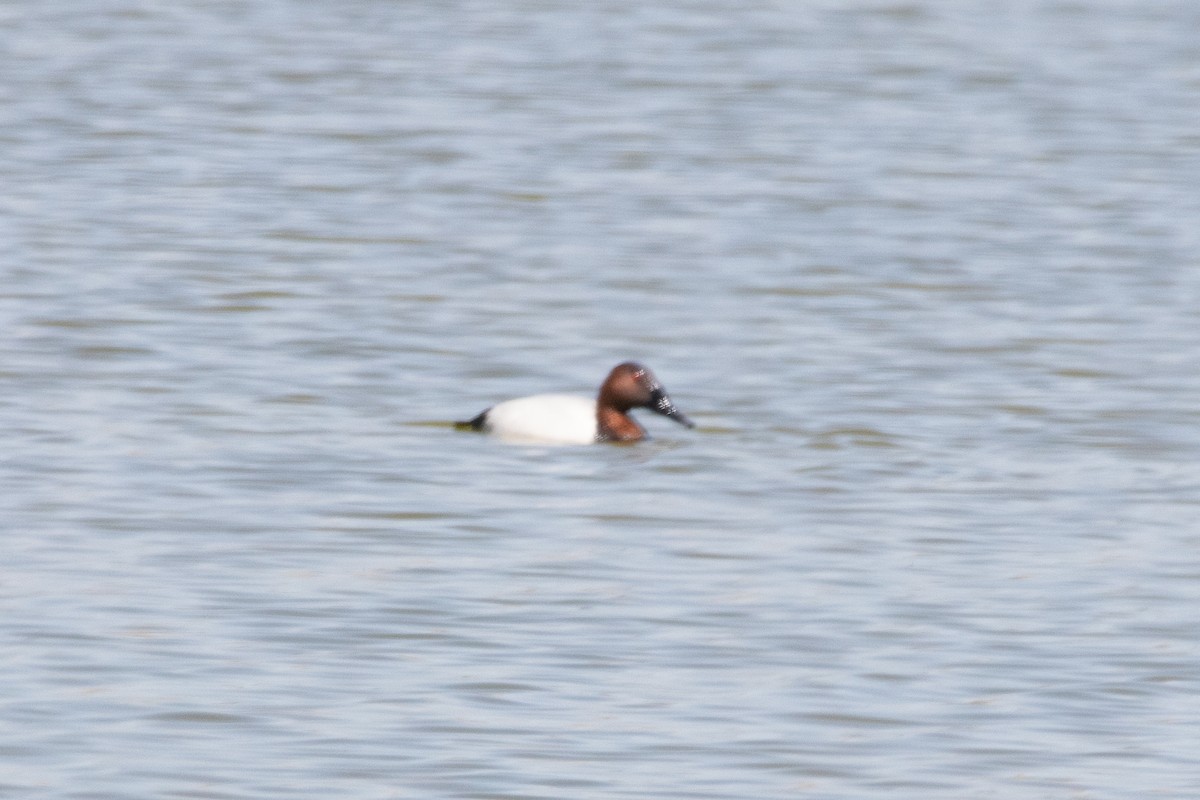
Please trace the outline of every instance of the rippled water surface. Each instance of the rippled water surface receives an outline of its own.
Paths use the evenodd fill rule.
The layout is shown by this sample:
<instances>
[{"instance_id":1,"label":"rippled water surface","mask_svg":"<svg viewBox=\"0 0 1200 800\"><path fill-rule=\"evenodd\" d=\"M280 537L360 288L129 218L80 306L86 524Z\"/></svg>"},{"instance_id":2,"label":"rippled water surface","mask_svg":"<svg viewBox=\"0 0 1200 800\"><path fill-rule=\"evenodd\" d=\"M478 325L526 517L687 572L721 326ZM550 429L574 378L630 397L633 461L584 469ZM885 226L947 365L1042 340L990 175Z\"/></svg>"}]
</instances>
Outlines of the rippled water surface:
<instances>
[{"instance_id":1,"label":"rippled water surface","mask_svg":"<svg viewBox=\"0 0 1200 800\"><path fill-rule=\"evenodd\" d=\"M0 182L0 553L0 795L4 798L491 798L1194 798L1200 795L1200 117L1200 6L1184 0L1113 2L413 2L9 3L0 9ZM612 364L631 357L651 365L698 430L644 418L654 440L634 447L513 447L449 427L501 398L544 390L590 393Z\"/></svg>"}]
</instances>

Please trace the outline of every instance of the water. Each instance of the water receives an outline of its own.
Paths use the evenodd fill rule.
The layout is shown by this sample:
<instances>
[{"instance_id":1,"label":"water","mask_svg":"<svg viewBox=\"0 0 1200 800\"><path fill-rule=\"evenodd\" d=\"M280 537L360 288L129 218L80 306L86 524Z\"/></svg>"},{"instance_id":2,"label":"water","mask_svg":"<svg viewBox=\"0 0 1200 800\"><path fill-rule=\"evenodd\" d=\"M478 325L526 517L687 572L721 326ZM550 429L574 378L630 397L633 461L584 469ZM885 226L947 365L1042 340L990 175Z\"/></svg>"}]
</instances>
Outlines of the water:
<instances>
[{"instance_id":1,"label":"water","mask_svg":"<svg viewBox=\"0 0 1200 800\"><path fill-rule=\"evenodd\" d=\"M0 592L0 796L16 798L988 798L1194 798L1200 791L1200 633L1195 622L1200 593L1200 136L1199 10L1191 2L985 3L391 3L344 3L9 3L0 13L6 79L0 87L0 321L0 526L4 540ZM647 361L700 429L646 419L655 440L637 447L509 447L448 427L500 398L545 390L590 392L611 365L629 357Z\"/></svg>"}]
</instances>

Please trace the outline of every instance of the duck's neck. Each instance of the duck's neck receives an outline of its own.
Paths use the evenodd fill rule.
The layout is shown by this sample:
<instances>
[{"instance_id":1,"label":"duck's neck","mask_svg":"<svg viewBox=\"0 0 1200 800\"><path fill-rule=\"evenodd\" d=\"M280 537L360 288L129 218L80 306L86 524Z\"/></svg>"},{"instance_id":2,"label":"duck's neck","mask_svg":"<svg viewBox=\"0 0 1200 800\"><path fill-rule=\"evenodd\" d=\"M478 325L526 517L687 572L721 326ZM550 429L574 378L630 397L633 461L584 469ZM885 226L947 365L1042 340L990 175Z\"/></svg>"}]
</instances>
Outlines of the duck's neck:
<instances>
[{"instance_id":1,"label":"duck's neck","mask_svg":"<svg viewBox=\"0 0 1200 800\"><path fill-rule=\"evenodd\" d=\"M598 432L600 441L631 442L641 440L646 436L643 428L627 414L614 408L601 406L597 412Z\"/></svg>"}]
</instances>

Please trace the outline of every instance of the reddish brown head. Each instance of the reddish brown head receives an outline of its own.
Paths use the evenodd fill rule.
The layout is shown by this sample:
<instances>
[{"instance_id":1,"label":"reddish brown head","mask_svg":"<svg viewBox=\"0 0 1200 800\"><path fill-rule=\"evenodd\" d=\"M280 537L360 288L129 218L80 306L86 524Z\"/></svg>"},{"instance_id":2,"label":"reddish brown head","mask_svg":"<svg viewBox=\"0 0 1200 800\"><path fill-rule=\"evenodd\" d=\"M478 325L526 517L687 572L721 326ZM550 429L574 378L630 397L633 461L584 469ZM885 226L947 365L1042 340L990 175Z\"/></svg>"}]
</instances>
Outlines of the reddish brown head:
<instances>
[{"instance_id":1,"label":"reddish brown head","mask_svg":"<svg viewBox=\"0 0 1200 800\"><path fill-rule=\"evenodd\" d=\"M616 441L636 441L645 437L645 432L640 425L626 413L634 408L646 408L672 419L687 427L694 427L693 423L676 408L669 396L650 370L636 362L625 362L615 367L601 386L598 399L597 414L601 439Z\"/></svg>"}]
</instances>

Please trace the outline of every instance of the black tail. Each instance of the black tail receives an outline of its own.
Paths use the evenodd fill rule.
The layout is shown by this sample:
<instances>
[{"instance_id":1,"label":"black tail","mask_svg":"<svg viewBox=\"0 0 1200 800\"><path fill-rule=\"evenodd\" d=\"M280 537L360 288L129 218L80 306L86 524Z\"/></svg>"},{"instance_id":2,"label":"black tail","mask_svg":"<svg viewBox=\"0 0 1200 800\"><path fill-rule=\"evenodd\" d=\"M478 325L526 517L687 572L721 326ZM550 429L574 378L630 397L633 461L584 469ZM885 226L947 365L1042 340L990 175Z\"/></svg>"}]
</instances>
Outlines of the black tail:
<instances>
[{"instance_id":1,"label":"black tail","mask_svg":"<svg viewBox=\"0 0 1200 800\"><path fill-rule=\"evenodd\" d=\"M485 410L470 420L466 421L458 421L454 423L455 428L459 430L464 430L483 431L485 428L485 419L490 408Z\"/></svg>"}]
</instances>

